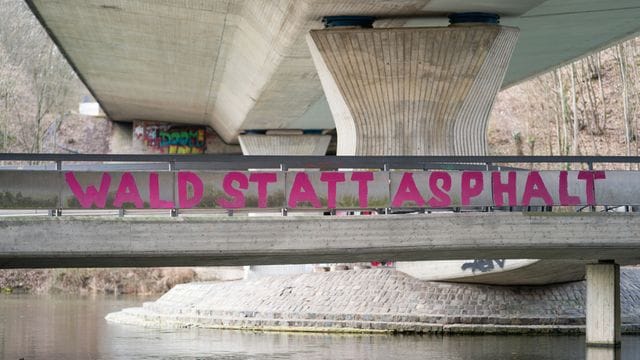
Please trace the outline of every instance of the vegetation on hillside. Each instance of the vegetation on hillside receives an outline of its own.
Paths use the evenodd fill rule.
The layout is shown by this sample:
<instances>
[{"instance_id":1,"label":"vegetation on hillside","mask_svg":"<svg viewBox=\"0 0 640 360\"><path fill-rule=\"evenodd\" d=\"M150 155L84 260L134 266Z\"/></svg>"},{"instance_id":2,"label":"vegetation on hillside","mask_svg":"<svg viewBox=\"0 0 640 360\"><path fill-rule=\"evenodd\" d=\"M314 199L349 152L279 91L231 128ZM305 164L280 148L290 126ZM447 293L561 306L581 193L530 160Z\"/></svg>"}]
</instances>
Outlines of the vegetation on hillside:
<instances>
[{"instance_id":1,"label":"vegetation on hillside","mask_svg":"<svg viewBox=\"0 0 640 360\"><path fill-rule=\"evenodd\" d=\"M492 154L527 155L626 155L637 156L639 152L638 135L638 122L640 115L640 38L635 38L589 55L503 91L499 94L492 114L488 136Z\"/></svg>"},{"instance_id":2,"label":"vegetation on hillside","mask_svg":"<svg viewBox=\"0 0 640 360\"><path fill-rule=\"evenodd\" d=\"M82 96L89 93L73 71L27 6L24 0L0 0L0 152L106 152L106 141L111 128L106 120L90 119L79 116L77 112L79 102ZM94 135L88 131L98 131Z\"/></svg>"},{"instance_id":3,"label":"vegetation on hillside","mask_svg":"<svg viewBox=\"0 0 640 360\"><path fill-rule=\"evenodd\" d=\"M85 269L79 269L5 270L0 270L0 290L4 293L69 293L92 294L157 294L166 292L177 284L195 281L197 277L196 272L189 268L110 268Z\"/></svg>"}]
</instances>

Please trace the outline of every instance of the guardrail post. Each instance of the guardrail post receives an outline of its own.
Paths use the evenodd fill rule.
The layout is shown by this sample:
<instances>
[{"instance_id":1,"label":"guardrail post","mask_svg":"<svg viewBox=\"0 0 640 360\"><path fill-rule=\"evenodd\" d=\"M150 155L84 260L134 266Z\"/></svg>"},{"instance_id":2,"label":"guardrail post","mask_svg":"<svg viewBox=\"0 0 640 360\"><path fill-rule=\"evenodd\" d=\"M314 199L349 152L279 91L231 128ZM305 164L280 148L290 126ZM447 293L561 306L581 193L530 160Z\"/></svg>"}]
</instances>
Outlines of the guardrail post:
<instances>
[{"instance_id":1,"label":"guardrail post","mask_svg":"<svg viewBox=\"0 0 640 360\"><path fill-rule=\"evenodd\" d=\"M389 187L388 193L391 194L391 176L389 176L389 178L387 179L388 189ZM389 171L389 164L385 163L382 166L382 171ZM384 213L385 215L389 215L391 212L391 208L387 208L384 208Z\"/></svg>"},{"instance_id":2,"label":"guardrail post","mask_svg":"<svg viewBox=\"0 0 640 360\"><path fill-rule=\"evenodd\" d=\"M173 201L175 207L178 204L177 199L178 201L176 194L176 182L175 165L175 161L169 161L169 171L173 173L173 184L172 182L173 190ZM170 217L177 217L178 215L178 209L173 207L170 211Z\"/></svg>"},{"instance_id":3,"label":"guardrail post","mask_svg":"<svg viewBox=\"0 0 640 360\"><path fill-rule=\"evenodd\" d=\"M587 161L588 169L589 171L593 171L594 170L593 163L592 161ZM590 206L590 208L591 213L596 211L596 207L594 205ZM592 189L595 194L595 189L596 188ZM595 188L595 185L594 186Z\"/></svg>"},{"instance_id":4,"label":"guardrail post","mask_svg":"<svg viewBox=\"0 0 640 360\"><path fill-rule=\"evenodd\" d=\"M288 210L286 206L286 195L285 197L283 206L281 209L281 215L283 216L287 216L288 214ZM285 183L286 181L286 171L288 171L288 168L286 164L282 164L281 162L280 167L280 171L285 172Z\"/></svg>"},{"instance_id":5,"label":"guardrail post","mask_svg":"<svg viewBox=\"0 0 640 360\"><path fill-rule=\"evenodd\" d=\"M59 196L58 204L58 208L49 210L49 216L61 216L62 214L62 204L61 202L62 200ZM56 160L55 163L55 170L59 172L63 171L62 170L62 160Z\"/></svg>"},{"instance_id":6,"label":"guardrail post","mask_svg":"<svg viewBox=\"0 0 640 360\"><path fill-rule=\"evenodd\" d=\"M485 167L486 171L491 171L491 167L493 166L491 162L485 162ZM483 207L483 212L491 212L493 210L491 206L485 206L487 207Z\"/></svg>"}]
</instances>

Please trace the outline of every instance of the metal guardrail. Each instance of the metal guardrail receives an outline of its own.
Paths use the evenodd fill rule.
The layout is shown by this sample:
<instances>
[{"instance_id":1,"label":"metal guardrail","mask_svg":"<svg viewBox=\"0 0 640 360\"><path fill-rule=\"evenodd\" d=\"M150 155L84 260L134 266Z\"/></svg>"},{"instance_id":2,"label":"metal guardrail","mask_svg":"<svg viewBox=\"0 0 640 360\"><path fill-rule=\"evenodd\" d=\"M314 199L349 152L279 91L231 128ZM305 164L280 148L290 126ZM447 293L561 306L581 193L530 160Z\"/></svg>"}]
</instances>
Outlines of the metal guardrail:
<instances>
[{"instance_id":1,"label":"metal guardrail","mask_svg":"<svg viewBox=\"0 0 640 360\"><path fill-rule=\"evenodd\" d=\"M500 164L535 164L554 163L586 164L590 169L595 164L609 163L614 164L640 164L640 157L632 156L254 156L232 155L146 155L124 154L37 154L15 153L0 153L0 161L23 162L51 162L57 164L59 168L65 163L99 163L104 162L157 164L158 169L170 166L172 170L191 169L232 170L249 169L304 168L332 169L345 168L398 169L425 169L438 168L454 169L458 168L465 169L496 167ZM109 164L109 166L122 166L125 164ZM145 170L141 166L135 169ZM91 168L85 164L86 169Z\"/></svg>"},{"instance_id":2,"label":"metal guardrail","mask_svg":"<svg viewBox=\"0 0 640 360\"><path fill-rule=\"evenodd\" d=\"M323 170L346 169L365 169L398 170L416 169L427 170L433 169L458 170L507 170L518 169L504 164L582 164L592 170L596 164L640 164L640 157L624 156L253 156L231 155L150 155L118 154L45 154L1 153L0 162L27 163L26 165L0 165L0 170L38 170L107 171L162 171L201 170L296 169L318 169ZM481 211L505 210L510 211L551 211L551 206L507 207L485 207ZM576 208L576 211L589 210L594 211L596 207L590 206ZM61 214L61 209L49 210L49 214ZM10 214L12 210L0 212L0 216ZM172 208L171 215L176 215L180 210ZM636 210L626 205L624 211ZM451 208L450 211L460 211L460 208ZM123 215L126 210L120 209L119 214ZM72 210L73 214L84 210ZM603 211L610 211L605 206ZM383 213L390 213L389 208ZM282 213L286 214L287 210L283 209ZM187 209L186 213L194 212Z\"/></svg>"}]
</instances>

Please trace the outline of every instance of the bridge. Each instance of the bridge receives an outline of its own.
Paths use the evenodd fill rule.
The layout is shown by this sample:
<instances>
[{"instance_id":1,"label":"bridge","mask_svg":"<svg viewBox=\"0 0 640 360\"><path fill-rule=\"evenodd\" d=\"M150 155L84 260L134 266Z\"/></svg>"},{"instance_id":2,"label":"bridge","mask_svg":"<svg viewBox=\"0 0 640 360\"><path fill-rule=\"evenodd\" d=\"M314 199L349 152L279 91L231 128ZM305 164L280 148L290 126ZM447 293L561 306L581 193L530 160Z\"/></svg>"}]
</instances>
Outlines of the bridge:
<instances>
[{"instance_id":1,"label":"bridge","mask_svg":"<svg viewBox=\"0 0 640 360\"><path fill-rule=\"evenodd\" d=\"M361 261L386 258L402 261L482 258L489 259L517 259L522 258L592 260L607 259L622 263L640 263L640 222L629 206L640 204L640 194L632 183L640 174L634 171L602 171L608 177L579 189L578 171L567 172L567 194L574 197L572 205L562 204L551 176L562 172L542 171L551 200L547 205L533 196L527 205L520 202L524 189L520 189L515 203L495 203L499 183L485 184L489 198L477 190L465 205L456 201L460 196L454 187L463 186L456 177L466 173L529 174L504 164L574 163L589 168L603 168L603 163L636 164L638 159L631 157L316 157L205 156L194 158L172 155L55 155L3 154L0 160L48 161L49 165L10 167L0 171L0 180L5 190L1 198L3 236L0 242L0 267L89 267L231 265ZM280 192L275 181L266 189L264 206L249 201L237 206L222 206L206 200L206 189L200 204L179 199L179 174L197 174L203 180L221 174L239 174L250 169L252 174L282 174L281 169L295 169L284 174L350 174L354 171L336 171L347 168L369 169L372 174L387 176L381 180L382 191L372 176L367 185L369 204L346 202L358 187L350 187L344 182L335 184L333 205L326 202L326 183L310 182L321 203L313 207L306 198L292 204L292 183L288 181L287 199L273 201L272 195ZM413 200L395 201L403 194L409 194L396 179L409 170L422 193L429 186L418 177L427 171L442 175L452 174L451 204L436 204L428 200L419 206ZM143 205L136 208L136 199L129 197L120 204L77 203L77 194L89 196L90 188L104 188L104 198L116 202L124 196L122 179L126 173L133 174ZM149 201L147 178L150 174L158 174L158 197L171 204ZM75 195L70 175L82 184ZM245 198L258 192L246 183ZM371 211L372 215L348 216L353 211ZM593 186L593 200L587 201L588 186ZM387 203L374 203L374 198L388 197ZM111 182L104 187L104 174L110 174ZM214 181L204 181L204 188L215 187ZM619 189L620 181L627 182L630 189ZM232 199L231 195L220 192L221 198ZM424 198L435 199L437 194L429 193ZM501 200L510 201L506 192Z\"/></svg>"},{"instance_id":2,"label":"bridge","mask_svg":"<svg viewBox=\"0 0 640 360\"><path fill-rule=\"evenodd\" d=\"M550 173L497 169L497 164L517 159L473 158L487 154L486 127L496 91L639 32L640 7L633 1L537 1L413 0L388 2L372 1L256 1L246 0L184 1L170 4L141 1L26 1L111 120L122 121L142 120L209 125L226 141L240 144L244 155L325 155L329 138L325 131L336 128L338 156L382 156L376 159L332 158L305 159L246 158L239 169L237 159L207 158L154 158L165 165L162 173L153 165L101 168L64 166L65 158L40 158L58 163L58 167L36 179L10 172L14 184L55 190L42 207L57 217L8 218L1 223L9 228L3 266L34 265L139 264L271 263L370 258L384 253L405 260L477 257L539 257L538 269L547 267L544 259L576 259L586 262L589 293L604 295L590 298L588 316L603 315L587 333L588 343L616 345L619 340L619 263L637 262L635 214L587 211L630 208L634 203L633 174L593 168L594 161L584 158L546 160L585 163L583 171ZM212 200L200 193L200 172L236 170L211 176L219 182ZM298 212L342 212L369 211L373 216L325 216L293 217ZM220 218L189 207L200 194ZM94 219L84 217L92 211L126 216ZM249 169L279 169L252 180ZM23 241L46 235L52 239L50 246ZM377 198L371 200L360 192L370 181ZM578 280L584 273L565 273L562 281ZM325 195L312 196L316 184L325 184ZM244 217L257 212L279 214L268 218ZM566 212L520 212L558 207ZM330 169L326 175L296 169ZM221 203L215 201L219 191L231 196ZM133 158L104 158L100 161L137 161ZM266 192L272 181L283 193ZM149 217L149 207L167 217ZM600 159L605 162L634 162L630 159ZM465 165L451 171L447 161ZM547 274L540 283L560 280ZM507 272L494 283L507 284ZM428 159L423 157L444 155L457 158ZM86 234L87 223L99 231ZM418 156L400 160L384 156ZM345 207L329 206L331 199ZM345 187L343 202L336 200ZM118 242L115 236L131 236Z\"/></svg>"},{"instance_id":3,"label":"bridge","mask_svg":"<svg viewBox=\"0 0 640 360\"><path fill-rule=\"evenodd\" d=\"M592 344L618 344L620 331L619 296L619 263L637 263L640 259L640 222L636 213L627 212L632 205L640 204L640 193L632 189L639 172L596 170L606 163L637 163L637 159L626 157L535 157L272 157L205 156L191 159L183 156L53 155L3 155L0 160L53 161L54 166L14 167L0 171L0 181L4 190L0 205L6 211L1 221L0 258L1 267L154 266L224 265L356 261L386 258L405 261L473 258L516 259L526 256L552 260L582 260L587 264L588 302L588 338ZM588 171L522 171L503 163L582 163ZM56 206L40 216L6 216L19 214L18 209L46 209L47 205ZM372 174L367 180L350 187L344 180L346 174ZM206 204L205 188L221 186L226 193ZM315 204L311 194L319 199L325 194L317 182L302 179L324 178L328 198ZM253 188L241 178L265 179L273 175L271 183L256 181ZM326 216L297 216L309 211L328 211ZM351 210L370 211L376 215L347 216ZM354 188L360 195L360 201L346 203ZM111 164L82 164L77 162L108 160ZM257 188L257 202L246 201ZM429 176L428 184L420 181L422 175ZM621 181L630 185L631 191L620 186ZM337 210L348 211L341 216L335 216ZM431 191L420 201L426 187ZM257 218L256 211L267 212ZM608 211L622 208L624 212Z\"/></svg>"}]
</instances>

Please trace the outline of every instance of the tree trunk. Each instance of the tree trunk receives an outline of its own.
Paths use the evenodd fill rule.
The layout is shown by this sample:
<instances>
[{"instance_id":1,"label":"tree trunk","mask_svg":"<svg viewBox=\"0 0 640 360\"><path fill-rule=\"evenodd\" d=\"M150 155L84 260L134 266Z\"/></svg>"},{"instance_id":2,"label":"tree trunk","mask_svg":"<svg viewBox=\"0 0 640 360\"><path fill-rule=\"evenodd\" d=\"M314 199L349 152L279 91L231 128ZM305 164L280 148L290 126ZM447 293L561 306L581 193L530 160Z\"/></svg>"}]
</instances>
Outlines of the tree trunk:
<instances>
[{"instance_id":1,"label":"tree trunk","mask_svg":"<svg viewBox=\"0 0 640 360\"><path fill-rule=\"evenodd\" d=\"M570 68L571 72L571 95L572 107L573 127L572 150L573 155L579 155L579 147L578 149L579 141L579 125L577 105L576 86L576 76L575 63L576 62L572 63Z\"/></svg>"},{"instance_id":2,"label":"tree trunk","mask_svg":"<svg viewBox=\"0 0 640 360\"><path fill-rule=\"evenodd\" d=\"M631 134L629 113L628 94L628 88L626 72L626 60L624 56L624 50L622 44L618 44L616 47L619 66L622 85L623 109L623 118L625 130L625 139L627 151L627 156L630 156L631 152L630 141L631 143Z\"/></svg>"},{"instance_id":3,"label":"tree trunk","mask_svg":"<svg viewBox=\"0 0 640 360\"><path fill-rule=\"evenodd\" d=\"M596 68L597 70L599 87L602 104L602 114L601 121L602 119L601 127L598 123L598 128L603 135L606 130L607 117L606 108L606 99L603 85L601 69L601 53L599 52L596 54L597 64Z\"/></svg>"}]
</instances>

